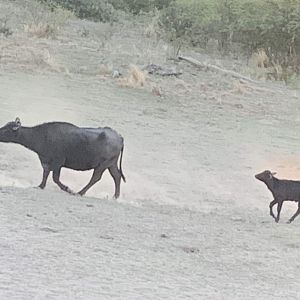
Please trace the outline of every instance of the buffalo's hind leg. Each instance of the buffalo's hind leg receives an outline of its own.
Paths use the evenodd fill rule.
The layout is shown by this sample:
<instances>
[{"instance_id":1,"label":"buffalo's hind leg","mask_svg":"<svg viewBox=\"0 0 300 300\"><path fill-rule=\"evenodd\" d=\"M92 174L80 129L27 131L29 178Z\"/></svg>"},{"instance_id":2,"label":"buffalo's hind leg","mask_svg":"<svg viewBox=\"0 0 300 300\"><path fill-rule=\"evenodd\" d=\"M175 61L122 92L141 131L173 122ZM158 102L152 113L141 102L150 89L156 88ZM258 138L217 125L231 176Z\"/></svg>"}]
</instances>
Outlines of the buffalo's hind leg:
<instances>
[{"instance_id":1,"label":"buffalo's hind leg","mask_svg":"<svg viewBox=\"0 0 300 300\"><path fill-rule=\"evenodd\" d=\"M92 177L89 182L83 189L78 192L79 195L83 196L88 190L89 189L96 183L101 179L102 175L105 170L104 168L100 166L100 167L94 169L94 171Z\"/></svg>"},{"instance_id":2,"label":"buffalo's hind leg","mask_svg":"<svg viewBox=\"0 0 300 300\"><path fill-rule=\"evenodd\" d=\"M75 193L67 186L61 183L60 179L60 175L61 169L60 167L54 170L53 171L53 180L62 190L74 195Z\"/></svg>"},{"instance_id":3,"label":"buffalo's hind leg","mask_svg":"<svg viewBox=\"0 0 300 300\"><path fill-rule=\"evenodd\" d=\"M298 208L295 214L289 219L288 223L289 223L293 222L296 217L300 214L300 202L298 202Z\"/></svg>"},{"instance_id":4,"label":"buffalo's hind leg","mask_svg":"<svg viewBox=\"0 0 300 300\"><path fill-rule=\"evenodd\" d=\"M46 185L47 180L50 173L50 166L47 164L42 163L43 171L43 176L42 181L38 187L42 189L44 189Z\"/></svg>"},{"instance_id":5,"label":"buffalo's hind leg","mask_svg":"<svg viewBox=\"0 0 300 300\"><path fill-rule=\"evenodd\" d=\"M111 175L113 178L115 185L115 193L114 197L117 199L120 195L120 190L121 174L117 166L117 161L113 166L109 167L109 171Z\"/></svg>"}]
</instances>

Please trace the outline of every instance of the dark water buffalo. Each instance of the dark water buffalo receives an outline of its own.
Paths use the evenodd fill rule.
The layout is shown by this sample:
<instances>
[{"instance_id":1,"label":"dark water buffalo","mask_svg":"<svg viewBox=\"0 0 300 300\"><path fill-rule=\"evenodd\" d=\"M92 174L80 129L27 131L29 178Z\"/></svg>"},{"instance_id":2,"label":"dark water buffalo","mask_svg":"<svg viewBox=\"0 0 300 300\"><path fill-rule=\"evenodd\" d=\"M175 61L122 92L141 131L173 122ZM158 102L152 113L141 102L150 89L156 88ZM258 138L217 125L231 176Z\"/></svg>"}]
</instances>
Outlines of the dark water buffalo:
<instances>
[{"instance_id":1,"label":"dark water buffalo","mask_svg":"<svg viewBox=\"0 0 300 300\"><path fill-rule=\"evenodd\" d=\"M101 128L81 128L69 123L61 122L53 122L41 124L33 127L25 127L21 126L20 118L16 118L16 120L8 123L0 129L0 142L10 142L20 144L37 153L41 162L43 169L43 176L42 181L39 187L43 189L46 185L46 182L50 172L53 171L53 180L61 189L69 193L73 193L68 187L61 183L60 178L61 167L82 171L94 169L92 177L90 181L78 194L84 195L90 187L100 180L104 171L108 169L115 182L115 198L118 198L120 194L120 185L121 177L125 183L125 178L122 171L122 158L124 145L122 136L112 129L107 127ZM117 164L120 153L120 168Z\"/></svg>"}]
</instances>

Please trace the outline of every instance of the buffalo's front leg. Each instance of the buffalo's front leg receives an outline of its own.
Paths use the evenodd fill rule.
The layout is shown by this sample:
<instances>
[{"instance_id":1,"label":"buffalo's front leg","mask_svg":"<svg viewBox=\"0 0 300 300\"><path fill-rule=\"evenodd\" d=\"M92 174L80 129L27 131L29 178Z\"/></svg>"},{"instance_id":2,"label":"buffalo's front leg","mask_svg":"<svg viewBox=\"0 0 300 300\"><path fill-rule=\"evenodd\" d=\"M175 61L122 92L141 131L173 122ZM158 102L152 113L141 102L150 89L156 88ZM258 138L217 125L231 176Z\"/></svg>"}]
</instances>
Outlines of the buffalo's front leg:
<instances>
[{"instance_id":1,"label":"buffalo's front leg","mask_svg":"<svg viewBox=\"0 0 300 300\"><path fill-rule=\"evenodd\" d=\"M271 201L269 206L270 210L270 216L272 216L275 220L276 218L273 212L273 207L277 202L277 200L272 200L274 201Z\"/></svg>"},{"instance_id":2,"label":"buffalo's front leg","mask_svg":"<svg viewBox=\"0 0 300 300\"><path fill-rule=\"evenodd\" d=\"M41 184L40 183L39 188L44 189L46 185L47 180L50 172L50 168L48 164L42 164L43 170L43 176Z\"/></svg>"},{"instance_id":3,"label":"buffalo's front leg","mask_svg":"<svg viewBox=\"0 0 300 300\"><path fill-rule=\"evenodd\" d=\"M280 214L283 202L284 201L280 201L278 202L277 211L277 218L276 216L275 221L277 224L280 218Z\"/></svg>"},{"instance_id":4,"label":"buffalo's front leg","mask_svg":"<svg viewBox=\"0 0 300 300\"><path fill-rule=\"evenodd\" d=\"M61 168L60 168L53 170L53 180L62 190L67 192L71 194L74 194L74 192L67 186L61 183L59 177L60 179L60 174Z\"/></svg>"}]
</instances>

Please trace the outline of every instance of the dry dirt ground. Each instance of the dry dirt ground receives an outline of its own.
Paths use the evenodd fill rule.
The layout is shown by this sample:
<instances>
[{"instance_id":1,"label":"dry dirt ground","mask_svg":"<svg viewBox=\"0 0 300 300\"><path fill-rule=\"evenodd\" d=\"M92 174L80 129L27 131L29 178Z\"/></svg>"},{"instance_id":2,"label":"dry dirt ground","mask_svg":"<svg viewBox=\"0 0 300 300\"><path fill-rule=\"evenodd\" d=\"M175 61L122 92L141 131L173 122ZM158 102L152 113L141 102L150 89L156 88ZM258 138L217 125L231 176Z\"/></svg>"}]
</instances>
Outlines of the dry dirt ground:
<instances>
[{"instance_id":1,"label":"dry dirt ground","mask_svg":"<svg viewBox=\"0 0 300 300\"><path fill-rule=\"evenodd\" d=\"M296 210L295 204L284 205L281 223L275 224L268 214L268 206L271 196L264 185L254 179L254 174L265 169L277 171L279 177L300 178L300 156L298 136L300 101L299 92L274 83L241 84L230 77L206 70L199 70L185 63L166 60L171 47L159 40L153 41L144 35L146 24L124 21L113 26L71 19L54 39L31 37L24 30L24 25L31 23L30 9L31 1L0 1L1 13L11 15L8 24L14 32L12 36L0 38L0 120L2 125L18 116L25 126L56 120L72 122L81 126L111 126L121 133L125 140L124 167L127 183L122 185L121 199L113 200L113 183L108 174L84 197L70 196L59 190L50 180L44 192L35 188L41 181L41 167L35 154L18 145L0 144L0 299L300 299L300 218L290 225L284 223ZM145 87L135 88L122 87L117 79L112 79L110 71L116 69L125 75L131 63L141 66L150 63L175 66L184 72L178 79L147 75ZM77 191L87 183L92 173L63 170L62 181ZM188 55L237 70L242 70L240 64L186 51ZM160 91L161 97L152 89Z\"/></svg>"}]
</instances>

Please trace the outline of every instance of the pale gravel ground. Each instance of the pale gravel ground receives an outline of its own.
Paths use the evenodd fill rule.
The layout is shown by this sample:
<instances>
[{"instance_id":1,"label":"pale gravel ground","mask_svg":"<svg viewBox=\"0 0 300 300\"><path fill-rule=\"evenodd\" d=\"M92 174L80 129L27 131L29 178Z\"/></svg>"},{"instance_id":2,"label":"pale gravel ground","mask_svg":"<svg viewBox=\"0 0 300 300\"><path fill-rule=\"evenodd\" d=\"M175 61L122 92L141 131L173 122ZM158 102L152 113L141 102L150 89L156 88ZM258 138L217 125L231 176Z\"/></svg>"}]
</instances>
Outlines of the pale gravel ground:
<instances>
[{"instance_id":1,"label":"pale gravel ground","mask_svg":"<svg viewBox=\"0 0 300 300\"><path fill-rule=\"evenodd\" d=\"M259 214L250 213L246 215L236 211L204 213L161 206L149 206L135 207L122 203L90 198L75 198L61 193L28 189L1 188L1 260L0 289L1 299L284 299L296 299L300 296L298 276L299 241L300 235L297 231L297 226L276 225ZM232 217L232 213L236 213L238 217Z\"/></svg>"},{"instance_id":2,"label":"pale gravel ground","mask_svg":"<svg viewBox=\"0 0 300 300\"><path fill-rule=\"evenodd\" d=\"M159 98L150 93L151 89L121 89L113 80L93 75L102 62L126 69L129 62L140 64L150 61L163 64L165 58L161 52L163 45L154 46L139 36L143 30L136 25L118 25L109 41L101 45L101 25L89 22L73 21L56 41L30 38L22 33L22 24L18 24L19 30L10 39L1 39L1 44L10 46L2 53L0 75L0 123L4 124L18 116L26 127L45 121L62 120L85 126L112 126L125 137L124 170L128 182L121 186L121 199L117 201L111 199L114 184L108 174L84 198L70 196L58 190L50 179L44 192L33 188L41 181L41 168L35 154L17 145L0 143L0 299L244 299L300 299L299 259L300 235L299 230L300 218L290 225L284 223L296 209L295 204L284 204L281 223L276 225L268 214L268 206L271 196L265 187L253 178L255 173L267 168L278 172L279 177L300 178L300 159L298 131L300 120L299 92L289 90L279 84L261 84L259 88L244 93L220 96L231 89L232 79L210 72L201 72L183 64L178 65L184 69L183 80L148 78L148 83L162 85L165 97ZM62 170L62 181L77 191L87 183L91 174ZM0 0L2 11L16 9L11 22L17 22L24 2ZM90 30L90 38L83 39L77 32L85 26ZM44 57L48 50L51 55L51 64L45 64ZM66 67L71 72L57 72L57 67ZM205 59L199 54L198 59Z\"/></svg>"},{"instance_id":3,"label":"pale gravel ground","mask_svg":"<svg viewBox=\"0 0 300 300\"><path fill-rule=\"evenodd\" d=\"M171 105L139 91L121 89L83 77L72 79L55 75L1 74L1 119L3 123L18 115L26 126L49 120L65 120L88 126L111 125L125 136L124 171L129 182L122 185L122 198L118 201L111 200L114 185L108 175L83 198L69 196L58 190L50 180L45 191L33 189L41 180L41 169L36 155L18 145L0 144L1 169L0 212L1 255L0 299L283 299L295 299L299 298L299 220L290 226L283 223L296 207L284 210L281 224L275 224L268 215L268 202L270 196L264 187L253 178L255 164L268 163L270 150L279 151L272 145L277 139L268 123L275 116L266 117L260 132L253 133L251 119L239 119L231 108L219 108L220 114L212 116L215 123L201 131L201 124L207 124L207 109L217 109L210 103L199 103L197 113L194 107L182 107L174 101ZM86 183L90 175L64 170L62 180L77 190ZM280 151L289 157L297 144L297 140L279 135L278 139L286 141ZM271 135L265 146L256 138ZM276 165L284 173L287 169L280 167L280 156ZM218 122L230 129L217 128ZM248 141L241 138L247 133ZM235 127L231 124L237 122L241 125ZM197 114L200 124L194 121ZM291 171L298 171L295 165Z\"/></svg>"}]
</instances>

